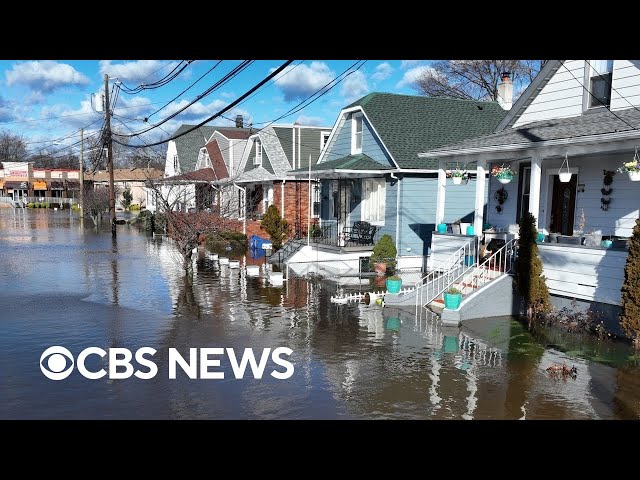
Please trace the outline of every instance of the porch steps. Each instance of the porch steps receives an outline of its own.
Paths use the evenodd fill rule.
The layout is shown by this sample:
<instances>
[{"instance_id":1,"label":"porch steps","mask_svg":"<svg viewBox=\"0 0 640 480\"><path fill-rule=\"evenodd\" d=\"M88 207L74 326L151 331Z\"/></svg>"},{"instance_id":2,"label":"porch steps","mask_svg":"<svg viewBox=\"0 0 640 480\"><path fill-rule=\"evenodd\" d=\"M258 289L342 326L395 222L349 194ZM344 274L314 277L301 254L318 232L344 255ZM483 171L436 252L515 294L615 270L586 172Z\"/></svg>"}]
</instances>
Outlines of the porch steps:
<instances>
[{"instance_id":1,"label":"porch steps","mask_svg":"<svg viewBox=\"0 0 640 480\"><path fill-rule=\"evenodd\" d=\"M281 265L285 263L302 248L306 245L306 242L296 239L292 239L284 244L282 247L269 258L269 262L275 264Z\"/></svg>"}]
</instances>

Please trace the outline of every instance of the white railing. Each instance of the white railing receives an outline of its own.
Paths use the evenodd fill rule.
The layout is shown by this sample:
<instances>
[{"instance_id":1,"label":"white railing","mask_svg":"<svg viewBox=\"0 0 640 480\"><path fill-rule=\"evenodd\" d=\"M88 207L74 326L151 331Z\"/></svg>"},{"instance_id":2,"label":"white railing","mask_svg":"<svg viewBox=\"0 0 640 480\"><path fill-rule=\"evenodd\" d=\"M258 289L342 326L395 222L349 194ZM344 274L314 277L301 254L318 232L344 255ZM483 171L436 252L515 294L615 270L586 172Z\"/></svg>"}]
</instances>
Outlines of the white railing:
<instances>
[{"instance_id":1,"label":"white railing","mask_svg":"<svg viewBox=\"0 0 640 480\"><path fill-rule=\"evenodd\" d=\"M14 201L12 197L1 196L0 199L0 203L8 203L13 205Z\"/></svg>"},{"instance_id":2,"label":"white railing","mask_svg":"<svg viewBox=\"0 0 640 480\"><path fill-rule=\"evenodd\" d=\"M517 244L517 240L510 240L503 246L480 264L476 266L471 273L470 280L465 283L475 289L479 288L499 277L512 271L514 261L515 248Z\"/></svg>"},{"instance_id":3,"label":"white railing","mask_svg":"<svg viewBox=\"0 0 640 480\"><path fill-rule=\"evenodd\" d=\"M51 197L23 197L23 201L27 203L46 203L69 204L73 204L78 202L78 200L73 198Z\"/></svg>"},{"instance_id":4,"label":"white railing","mask_svg":"<svg viewBox=\"0 0 640 480\"><path fill-rule=\"evenodd\" d=\"M463 276L476 265L476 241L474 239L460 248L446 259L440 263L438 269L432 271L415 284L416 296L416 316L418 311L418 308L430 303L434 300L454 283L462 276Z\"/></svg>"}]
</instances>

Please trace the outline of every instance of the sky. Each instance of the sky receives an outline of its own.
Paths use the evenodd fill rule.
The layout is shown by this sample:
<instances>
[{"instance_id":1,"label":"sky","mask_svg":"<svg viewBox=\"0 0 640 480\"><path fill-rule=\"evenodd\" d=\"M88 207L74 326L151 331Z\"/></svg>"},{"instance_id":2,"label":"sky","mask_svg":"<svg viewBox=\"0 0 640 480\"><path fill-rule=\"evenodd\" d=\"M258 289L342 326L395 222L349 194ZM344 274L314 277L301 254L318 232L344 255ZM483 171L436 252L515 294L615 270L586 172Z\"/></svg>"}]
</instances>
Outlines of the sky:
<instances>
[{"instance_id":1,"label":"sky","mask_svg":"<svg viewBox=\"0 0 640 480\"><path fill-rule=\"evenodd\" d=\"M55 153L69 150L68 146L79 142L79 129L85 127L85 135L91 138L102 126L104 114L94 112L96 95L104 88L104 73L113 79L110 83L111 91L119 83L111 129L126 134L139 133L165 119L196 98L241 64L242 60L196 60L180 71L185 62L180 60L145 60L19 61L1 60L0 65L0 131L8 131L23 137L30 152L37 153L43 149ZM296 60L276 76L274 81L266 84L224 115L231 119L242 113L246 125L251 122L257 129L278 118L276 123L333 126L340 109L357 99L373 91L413 94L412 81L429 66L426 60L368 60L362 65L356 60ZM154 142L169 137L181 124L197 124L230 104L283 64L284 60L256 60L237 75L158 127L131 138L130 142ZM341 81L314 102L297 111L303 101L336 79ZM139 88L167 77L175 68L179 75L159 88ZM208 124L231 125L231 120L218 118ZM155 148L166 149L166 144Z\"/></svg>"}]
</instances>

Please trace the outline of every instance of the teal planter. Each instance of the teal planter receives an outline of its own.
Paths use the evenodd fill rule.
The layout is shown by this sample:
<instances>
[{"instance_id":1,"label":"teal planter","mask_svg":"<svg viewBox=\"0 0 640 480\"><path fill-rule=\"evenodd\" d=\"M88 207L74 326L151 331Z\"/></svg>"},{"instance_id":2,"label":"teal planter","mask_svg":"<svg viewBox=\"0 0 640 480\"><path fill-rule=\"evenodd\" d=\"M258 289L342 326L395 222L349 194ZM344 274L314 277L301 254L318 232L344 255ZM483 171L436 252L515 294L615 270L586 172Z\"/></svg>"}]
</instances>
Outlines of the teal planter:
<instances>
[{"instance_id":1,"label":"teal planter","mask_svg":"<svg viewBox=\"0 0 640 480\"><path fill-rule=\"evenodd\" d=\"M465 266L469 266L467 267L473 266L474 262L474 256L465 255Z\"/></svg>"},{"instance_id":2,"label":"teal planter","mask_svg":"<svg viewBox=\"0 0 640 480\"><path fill-rule=\"evenodd\" d=\"M386 281L387 293L395 294L399 293L402 285L402 279L397 280L387 279Z\"/></svg>"},{"instance_id":3,"label":"teal planter","mask_svg":"<svg viewBox=\"0 0 640 480\"><path fill-rule=\"evenodd\" d=\"M466 229L466 234L471 236L474 235L474 226L472 225L468 225Z\"/></svg>"},{"instance_id":4,"label":"teal planter","mask_svg":"<svg viewBox=\"0 0 640 480\"><path fill-rule=\"evenodd\" d=\"M462 300L462 294L460 293L454 294L450 294L444 291L443 296L445 308L451 310L455 310L459 308Z\"/></svg>"},{"instance_id":5,"label":"teal planter","mask_svg":"<svg viewBox=\"0 0 640 480\"><path fill-rule=\"evenodd\" d=\"M613 242L612 240L602 240L601 242L601 246L605 248L609 248L612 246Z\"/></svg>"},{"instance_id":6,"label":"teal planter","mask_svg":"<svg viewBox=\"0 0 640 480\"><path fill-rule=\"evenodd\" d=\"M447 225L443 223L437 225L437 229L438 233L446 233L447 231Z\"/></svg>"},{"instance_id":7,"label":"teal planter","mask_svg":"<svg viewBox=\"0 0 640 480\"><path fill-rule=\"evenodd\" d=\"M538 233L536 239L537 243L543 243L545 240L545 234L543 233Z\"/></svg>"},{"instance_id":8,"label":"teal planter","mask_svg":"<svg viewBox=\"0 0 640 480\"><path fill-rule=\"evenodd\" d=\"M395 331L399 331L400 329L400 325L401 323L399 318L397 317L391 317L387 320L386 329L388 330Z\"/></svg>"}]
</instances>

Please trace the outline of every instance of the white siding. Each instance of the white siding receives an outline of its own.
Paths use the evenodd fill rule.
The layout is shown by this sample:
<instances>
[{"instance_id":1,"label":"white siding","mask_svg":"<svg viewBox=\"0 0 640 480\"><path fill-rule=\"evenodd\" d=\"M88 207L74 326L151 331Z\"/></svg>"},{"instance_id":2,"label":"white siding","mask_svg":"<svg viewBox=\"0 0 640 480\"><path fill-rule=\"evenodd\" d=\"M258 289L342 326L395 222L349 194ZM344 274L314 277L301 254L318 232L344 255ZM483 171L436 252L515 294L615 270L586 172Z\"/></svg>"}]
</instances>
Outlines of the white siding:
<instances>
[{"instance_id":1,"label":"white siding","mask_svg":"<svg viewBox=\"0 0 640 480\"><path fill-rule=\"evenodd\" d=\"M582 84L584 80L584 68L586 64L584 60L565 60L564 64L549 81L525 110L514 124L516 128L524 124L548 119L569 117L581 115L583 111L583 98L584 90Z\"/></svg>"},{"instance_id":2,"label":"white siding","mask_svg":"<svg viewBox=\"0 0 640 480\"><path fill-rule=\"evenodd\" d=\"M179 174L174 169L174 156L177 155L177 150L176 145L174 140L168 142L167 152L166 156L164 173L165 177L173 176Z\"/></svg>"},{"instance_id":3,"label":"white siding","mask_svg":"<svg viewBox=\"0 0 640 480\"><path fill-rule=\"evenodd\" d=\"M627 252L614 250L562 245L543 244L537 249L543 264L543 270L550 293L567 297L618 305L621 303L621 289L624 278L624 267L626 263Z\"/></svg>"},{"instance_id":4,"label":"white siding","mask_svg":"<svg viewBox=\"0 0 640 480\"><path fill-rule=\"evenodd\" d=\"M611 104L611 110L617 110L631 108L631 106L640 106L640 60L614 60L613 72Z\"/></svg>"}]
</instances>

